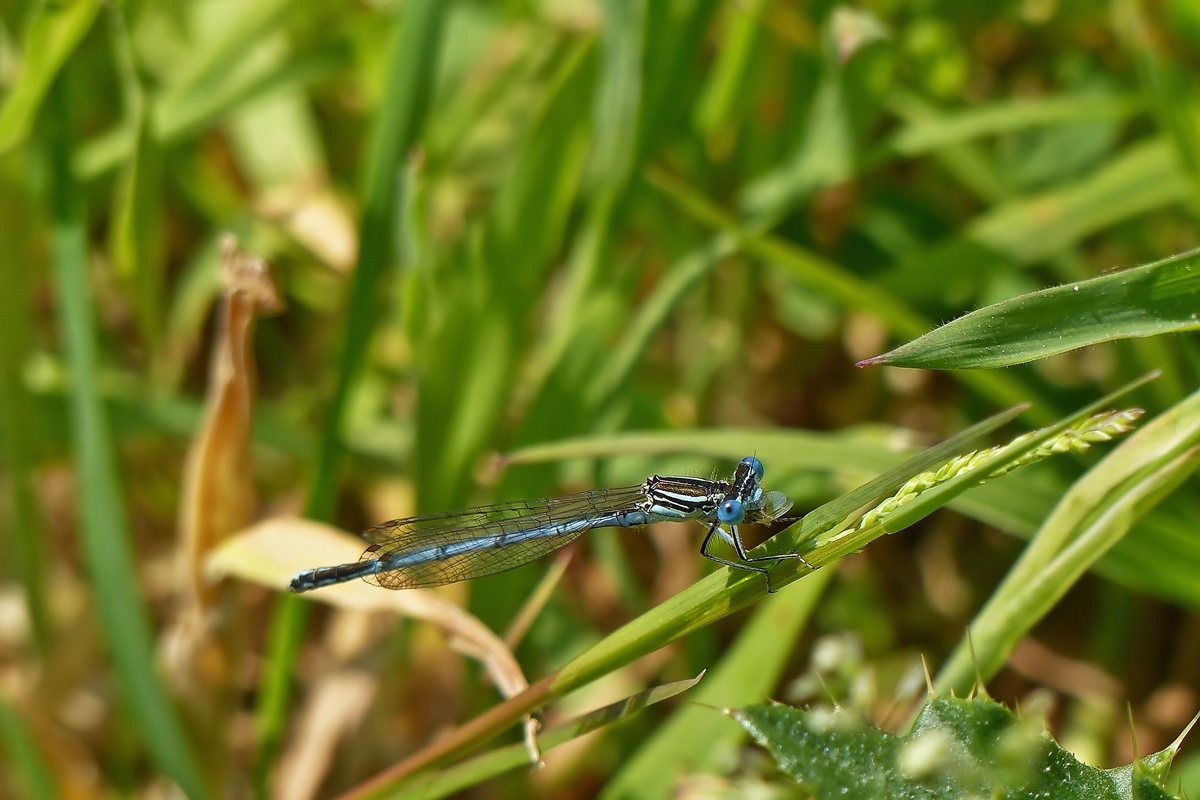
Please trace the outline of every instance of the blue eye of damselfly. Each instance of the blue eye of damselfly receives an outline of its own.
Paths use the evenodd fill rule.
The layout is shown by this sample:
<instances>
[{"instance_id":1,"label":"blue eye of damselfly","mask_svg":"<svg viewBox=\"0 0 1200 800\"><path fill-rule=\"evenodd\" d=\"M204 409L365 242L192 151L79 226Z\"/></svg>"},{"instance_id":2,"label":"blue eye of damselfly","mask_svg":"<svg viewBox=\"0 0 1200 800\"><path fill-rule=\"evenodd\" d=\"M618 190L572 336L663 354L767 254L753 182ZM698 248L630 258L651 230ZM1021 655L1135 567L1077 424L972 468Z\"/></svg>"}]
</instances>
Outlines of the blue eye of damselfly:
<instances>
[{"instance_id":1,"label":"blue eye of damselfly","mask_svg":"<svg viewBox=\"0 0 1200 800\"><path fill-rule=\"evenodd\" d=\"M727 499L719 506L717 515L720 522L727 524L737 524L741 522L744 516L744 505L742 501L737 499Z\"/></svg>"},{"instance_id":2,"label":"blue eye of damselfly","mask_svg":"<svg viewBox=\"0 0 1200 800\"><path fill-rule=\"evenodd\" d=\"M743 459L741 463L750 467L757 481L762 481L764 476L764 467L761 461L755 457L750 456Z\"/></svg>"}]
</instances>

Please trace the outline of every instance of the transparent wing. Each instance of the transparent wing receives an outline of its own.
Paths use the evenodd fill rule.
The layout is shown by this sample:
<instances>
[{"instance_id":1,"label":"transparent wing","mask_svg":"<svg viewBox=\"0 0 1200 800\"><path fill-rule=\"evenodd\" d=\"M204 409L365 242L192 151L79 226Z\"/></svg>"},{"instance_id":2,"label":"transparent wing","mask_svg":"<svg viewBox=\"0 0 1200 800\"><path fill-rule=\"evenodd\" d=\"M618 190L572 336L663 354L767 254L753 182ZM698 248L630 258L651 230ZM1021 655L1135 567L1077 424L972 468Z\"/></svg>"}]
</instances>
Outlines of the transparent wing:
<instances>
[{"instance_id":1,"label":"transparent wing","mask_svg":"<svg viewBox=\"0 0 1200 800\"><path fill-rule=\"evenodd\" d=\"M745 520L746 524L766 524L780 518L791 509L794 502L781 492L777 491L766 492L761 508L747 512Z\"/></svg>"},{"instance_id":2,"label":"transparent wing","mask_svg":"<svg viewBox=\"0 0 1200 800\"><path fill-rule=\"evenodd\" d=\"M399 589L436 586L486 576L520 566L562 548L596 525L612 525L612 514L635 510L644 497L641 486L589 491L553 498L521 501L478 507L462 511L403 518L368 528L362 535L371 543L359 561L384 561L382 570L364 576L364 580L384 588ZM415 559L417 563L403 563L405 559Z\"/></svg>"}]
</instances>

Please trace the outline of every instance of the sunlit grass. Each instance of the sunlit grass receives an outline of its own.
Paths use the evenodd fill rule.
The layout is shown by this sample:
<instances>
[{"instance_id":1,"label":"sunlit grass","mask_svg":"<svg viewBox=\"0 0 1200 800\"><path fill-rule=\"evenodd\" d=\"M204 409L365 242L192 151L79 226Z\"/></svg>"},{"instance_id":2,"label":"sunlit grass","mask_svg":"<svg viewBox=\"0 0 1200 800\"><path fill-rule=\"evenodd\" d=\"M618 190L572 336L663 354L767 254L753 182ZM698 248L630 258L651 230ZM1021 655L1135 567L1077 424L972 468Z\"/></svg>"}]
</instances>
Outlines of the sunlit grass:
<instances>
[{"instance_id":1,"label":"sunlit grass","mask_svg":"<svg viewBox=\"0 0 1200 800\"><path fill-rule=\"evenodd\" d=\"M845 700L877 725L900 725L915 702L905 683L923 654L942 688L965 689L981 673L1010 702L1042 686L1068 693L1063 714L1080 746L1118 763L1126 732L1115 709L1130 703L1144 753L1170 741L1193 711L1175 690L1197 671L1178 608L1198 609L1194 434L1197 375L1192 264L1197 241L1196 25L1186 8L1025 3L1011 10L905 3L878 8L628 0L540 4L232 2L18 4L3 15L0 118L0 458L0 643L5 667L0 795L160 795L168 782L192 797L382 795L411 780L429 797L483 782L482 796L667 797L704 772L770 782L729 720L669 698L704 669L710 671L681 697L717 707L781 697L813 703ZM697 529L596 533L550 581L542 563L423 596L375 598L364 584L322 604L278 593L313 524L350 552L344 533L393 517L642 481L650 474L711 474L751 452L802 513L763 547L802 553L821 570L781 565L774 597L757 576L712 569L695 552ZM1004 461L991 447L1030 431L1051 441L1092 409L1146 408L1140 432L975 485ZM266 261L285 308L269 317L229 279L223 234ZM1062 680L1064 661L1110 676L1126 695L1074 698ZM619 719L602 733L545 753L546 770L519 770L538 711L548 746ZM1029 635L1061 656L1040 672L1005 667ZM989 470L927 476L971 449ZM1095 402L1154 369L1162 377L1114 403ZM853 368L913 340L882 360L941 371ZM506 645L499 636L519 617L527 632Z\"/></svg>"}]
</instances>

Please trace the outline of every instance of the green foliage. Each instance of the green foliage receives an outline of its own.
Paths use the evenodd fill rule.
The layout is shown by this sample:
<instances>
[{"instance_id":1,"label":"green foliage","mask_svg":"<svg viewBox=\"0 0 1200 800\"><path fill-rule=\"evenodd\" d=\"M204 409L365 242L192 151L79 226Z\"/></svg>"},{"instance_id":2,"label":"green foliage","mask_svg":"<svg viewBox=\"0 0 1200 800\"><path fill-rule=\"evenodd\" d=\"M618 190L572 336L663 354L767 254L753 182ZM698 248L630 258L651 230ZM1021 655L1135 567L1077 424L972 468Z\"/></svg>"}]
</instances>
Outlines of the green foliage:
<instances>
[{"instance_id":1,"label":"green foliage","mask_svg":"<svg viewBox=\"0 0 1200 800\"><path fill-rule=\"evenodd\" d=\"M514 769L531 766L531 762L540 759L540 755L574 739L633 716L650 706L691 689L701 678L648 689L620 701L564 722L537 736L537 742L540 752L534 755L524 744L510 745L473 758L439 773L427 776L405 788L404 795L409 800L431 800L452 795L457 792Z\"/></svg>"},{"instance_id":2,"label":"green foliage","mask_svg":"<svg viewBox=\"0 0 1200 800\"><path fill-rule=\"evenodd\" d=\"M968 699L940 696L930 698L907 734L890 734L863 724L849 710L805 711L778 704L755 705L727 711L771 754L782 772L815 797L841 796L854 800L958 800L965 797L1024 798L1054 798L1058 800L1146 800L1178 797L1166 789L1165 780L1178 745L1118 768L1104 770L1079 762L1045 732L1043 720L1018 716L987 696Z\"/></svg>"},{"instance_id":3,"label":"green foliage","mask_svg":"<svg viewBox=\"0 0 1200 800\"><path fill-rule=\"evenodd\" d=\"M180 721L153 663L153 636L137 586L127 578L137 572L110 431L101 406L93 314L89 301L88 259L84 212L80 195L70 171L66 113L60 86L55 93L51 129L55 238L54 263L62 327L73 378L71 390L71 435L78 469L77 484L82 545L96 590L99 613L131 716L159 766L193 798L205 798L210 794Z\"/></svg>"},{"instance_id":4,"label":"green foliage","mask_svg":"<svg viewBox=\"0 0 1200 800\"><path fill-rule=\"evenodd\" d=\"M861 363L940 369L969 369L1002 367L1054 356L1077 348L1119 338L1148 337L1196 329L1200 324L1195 301L1200 287L1199 255L1192 252L1151 264L1088 280L1022 295L967 314L896 349ZM1052 329L1045 326L1045 319L1058 320Z\"/></svg>"},{"instance_id":5,"label":"green foliage","mask_svg":"<svg viewBox=\"0 0 1200 800\"><path fill-rule=\"evenodd\" d=\"M539 3L162 0L157 3L17 0L0 12L0 542L0 634L5 651L0 794L53 795L59 776L95 775L91 794L255 795L420 790L435 795L488 781L484 796L669 796L698 774L754 772L737 758L744 733L701 707L656 705L680 679L711 669L691 698L733 706L780 694L815 638L843 626L867 643L863 661L884 676L918 649L937 667L938 688L970 686L977 665L1011 700L1057 676L1006 669L1032 637L1120 688L1065 701L1064 728L1098 705L1106 710L1076 738L1106 759L1123 702L1153 734L1200 670L1181 607L1200 609L1196 483L1200 351L1193 337L1200 181L1200 22L1188 2L1023 3L572 0ZM710 474L753 452L799 515L758 535L763 553L802 552L820 571L781 563L769 598L761 578L702 563L685 531L589 535L514 655L531 688L503 700L422 624L362 625L305 601L232 585L196 624L231 648L181 659L213 684L164 682L188 592L172 566L187 557L177 516L186 454L208 407L210 344L220 326L222 234L270 262L287 312L258 322L245 366L254 390L250 474L222 476L257 492L260 517L296 512L352 530L393 516L638 482L655 473ZM648 706L547 759L553 768L529 777L512 729L528 711L546 710L545 746L579 737L587 726L554 723L622 696ZM535 565L446 591L490 627L507 629L540 583ZM1144 407L1139 432L1081 453L1089 414ZM327 701L331 690L362 679L373 687L361 703ZM1058 449L1072 451L997 478L997 474ZM493 737L497 749L464 761Z\"/></svg>"}]
</instances>

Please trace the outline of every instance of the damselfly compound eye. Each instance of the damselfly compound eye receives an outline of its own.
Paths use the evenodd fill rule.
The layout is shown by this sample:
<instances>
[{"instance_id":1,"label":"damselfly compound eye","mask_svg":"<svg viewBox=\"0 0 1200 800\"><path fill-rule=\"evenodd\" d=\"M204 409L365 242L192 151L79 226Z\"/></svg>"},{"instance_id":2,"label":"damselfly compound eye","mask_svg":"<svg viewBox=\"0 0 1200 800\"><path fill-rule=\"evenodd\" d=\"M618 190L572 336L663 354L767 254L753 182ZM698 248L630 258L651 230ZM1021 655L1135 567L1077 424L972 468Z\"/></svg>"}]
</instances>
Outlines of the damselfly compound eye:
<instances>
[{"instance_id":1,"label":"damselfly compound eye","mask_svg":"<svg viewBox=\"0 0 1200 800\"><path fill-rule=\"evenodd\" d=\"M727 524L737 524L741 522L744 516L744 505L741 500L733 499L728 499L719 506L717 515L720 522Z\"/></svg>"},{"instance_id":2,"label":"damselfly compound eye","mask_svg":"<svg viewBox=\"0 0 1200 800\"><path fill-rule=\"evenodd\" d=\"M764 476L764 467L761 461L755 457L751 456L743 459L741 463L745 465L749 466L757 481L762 481Z\"/></svg>"}]
</instances>

